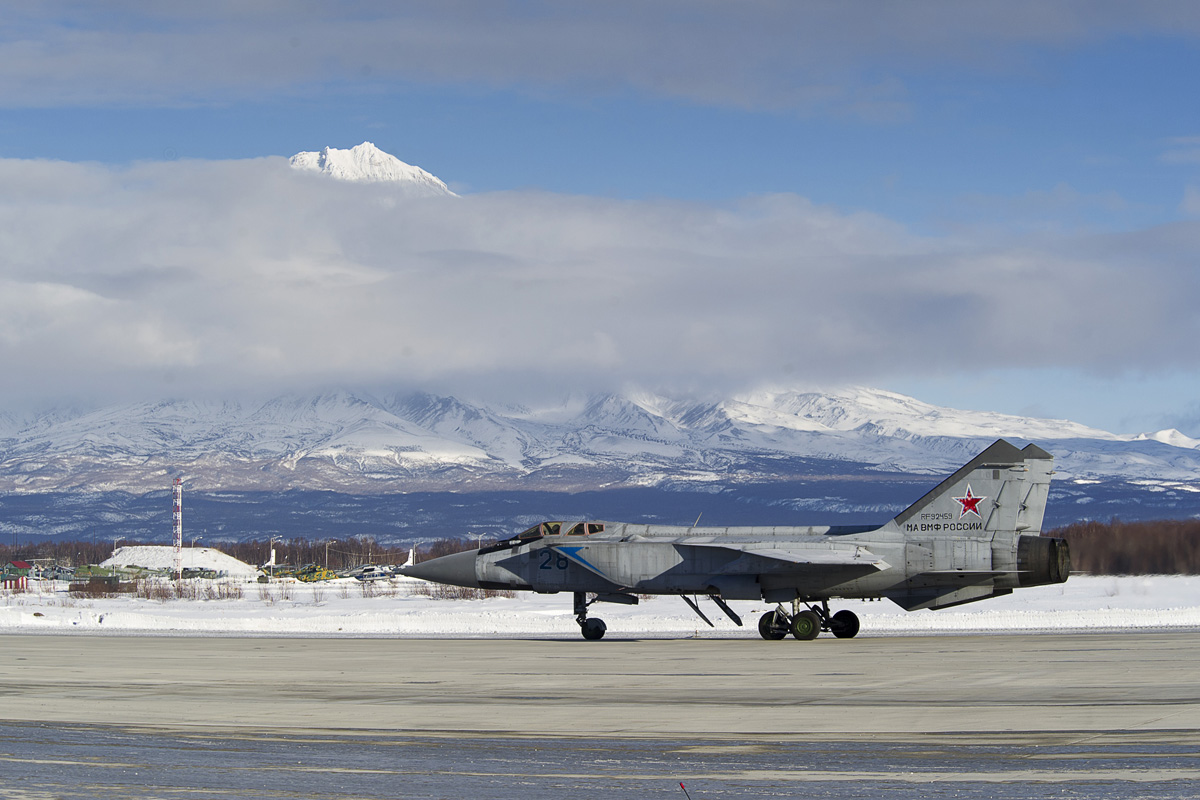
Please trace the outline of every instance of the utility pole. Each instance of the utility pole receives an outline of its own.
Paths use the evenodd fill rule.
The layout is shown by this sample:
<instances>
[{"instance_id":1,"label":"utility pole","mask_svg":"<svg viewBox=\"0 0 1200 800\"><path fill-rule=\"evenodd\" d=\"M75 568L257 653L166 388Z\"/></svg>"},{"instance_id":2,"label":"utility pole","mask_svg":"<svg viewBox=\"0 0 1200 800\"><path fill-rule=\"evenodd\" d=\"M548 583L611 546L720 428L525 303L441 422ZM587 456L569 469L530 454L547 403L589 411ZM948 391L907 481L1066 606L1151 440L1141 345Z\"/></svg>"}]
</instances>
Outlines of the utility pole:
<instances>
[{"instance_id":1,"label":"utility pole","mask_svg":"<svg viewBox=\"0 0 1200 800\"><path fill-rule=\"evenodd\" d=\"M113 557L115 557L117 553L117 546L118 542L126 538L123 536L114 537L113 548ZM117 569L115 564L110 568L110 572L113 576L117 574Z\"/></svg>"}]
</instances>

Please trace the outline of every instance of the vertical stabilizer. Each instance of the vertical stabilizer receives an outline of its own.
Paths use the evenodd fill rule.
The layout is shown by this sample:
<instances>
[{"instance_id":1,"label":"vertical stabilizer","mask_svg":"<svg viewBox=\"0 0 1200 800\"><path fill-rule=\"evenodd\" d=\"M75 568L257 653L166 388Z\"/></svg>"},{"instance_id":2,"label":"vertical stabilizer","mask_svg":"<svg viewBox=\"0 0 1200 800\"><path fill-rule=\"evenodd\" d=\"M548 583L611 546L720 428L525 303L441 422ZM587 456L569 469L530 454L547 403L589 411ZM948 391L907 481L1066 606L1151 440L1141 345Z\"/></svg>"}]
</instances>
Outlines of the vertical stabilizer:
<instances>
[{"instance_id":1,"label":"vertical stabilizer","mask_svg":"<svg viewBox=\"0 0 1200 800\"><path fill-rule=\"evenodd\" d=\"M895 518L894 522L904 533L929 535L996 532L1003 531L1036 534L1040 532L1048 491L1053 456L1032 443L1022 450L1004 440L998 440Z\"/></svg>"},{"instance_id":2,"label":"vertical stabilizer","mask_svg":"<svg viewBox=\"0 0 1200 800\"><path fill-rule=\"evenodd\" d=\"M887 595L907 610L944 608L1012 592L1013 587L1065 581L1069 571L1069 551L1065 542L1039 536L1049 489L1053 457L1032 443L1022 450L1003 440L998 440L895 518L894 522L904 534L907 579L903 588Z\"/></svg>"}]
</instances>

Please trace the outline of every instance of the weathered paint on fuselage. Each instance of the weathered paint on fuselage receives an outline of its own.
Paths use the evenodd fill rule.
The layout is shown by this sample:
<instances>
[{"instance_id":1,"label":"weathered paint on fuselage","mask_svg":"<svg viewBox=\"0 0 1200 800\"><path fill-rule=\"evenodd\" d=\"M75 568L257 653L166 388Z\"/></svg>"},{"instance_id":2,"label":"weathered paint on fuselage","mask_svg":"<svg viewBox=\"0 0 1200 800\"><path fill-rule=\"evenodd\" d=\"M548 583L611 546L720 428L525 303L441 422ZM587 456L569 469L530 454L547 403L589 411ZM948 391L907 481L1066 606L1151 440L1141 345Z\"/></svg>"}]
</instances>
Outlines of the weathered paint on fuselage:
<instances>
[{"instance_id":1,"label":"weathered paint on fuselage","mask_svg":"<svg viewBox=\"0 0 1200 800\"><path fill-rule=\"evenodd\" d=\"M623 603L640 594L712 595L723 599L816 602L836 598L890 598L906 609L939 608L1011 592L1016 587L1064 581L1070 569L1066 543L1039 536L1050 481L1052 457L1032 444L1021 450L999 440L891 521L873 528L797 526L694 527L604 522L551 522L538 525L504 542L482 548L473 559L416 566L411 573L448 583L549 592L594 593Z\"/></svg>"},{"instance_id":2,"label":"weathered paint on fuselage","mask_svg":"<svg viewBox=\"0 0 1200 800\"><path fill-rule=\"evenodd\" d=\"M717 594L725 599L782 601L830 598L876 598L919 593L925 589L943 589L950 580L964 581L967 571L1000 573L979 579L997 594L1017 588L1018 533L978 531L982 535L956 534L949 538L907 538L893 522L866 532L836 533L827 528L801 527L744 528L696 528L604 523L604 532L583 537L560 535L484 548L476 559L476 577L481 586L550 592L567 591L645 594ZM806 563L789 563L753 554L767 548L787 551ZM833 553L861 559L864 565L820 564L820 556ZM573 548L577 559L569 558L562 548ZM579 561L583 559L597 569L591 571Z\"/></svg>"}]
</instances>

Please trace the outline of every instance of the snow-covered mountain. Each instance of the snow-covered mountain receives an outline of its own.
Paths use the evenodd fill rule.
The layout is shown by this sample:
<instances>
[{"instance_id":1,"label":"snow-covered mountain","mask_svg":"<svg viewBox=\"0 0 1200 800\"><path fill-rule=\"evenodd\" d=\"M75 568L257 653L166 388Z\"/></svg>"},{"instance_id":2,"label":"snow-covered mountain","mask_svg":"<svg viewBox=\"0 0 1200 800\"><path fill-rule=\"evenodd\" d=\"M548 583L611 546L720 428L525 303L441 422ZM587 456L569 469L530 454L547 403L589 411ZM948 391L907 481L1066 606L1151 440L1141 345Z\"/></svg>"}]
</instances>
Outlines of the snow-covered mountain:
<instances>
[{"instance_id":1,"label":"snow-covered mountain","mask_svg":"<svg viewBox=\"0 0 1200 800\"><path fill-rule=\"evenodd\" d=\"M722 399L671 398L641 392L573 397L532 407L501 406L427 394L376 394L348 391L278 397L265 402L176 401L117 406L86 412L61 409L42 415L0 415L0 536L19 538L48 536L168 541L171 535L170 484L178 476L186 483L186 524L202 531L206 540L370 536L385 542L408 542L472 533L501 537L541 519L592 517L689 524L701 513L710 524L854 524L887 520L997 438L1036 443L1054 453L1056 473L1046 517L1049 527L1087 519L1156 519L1200 515L1200 450L1197 442L1173 431L1122 437L1069 422L940 408L892 392L848 388L837 392L766 391Z\"/></svg>"},{"instance_id":2,"label":"snow-covered mountain","mask_svg":"<svg viewBox=\"0 0 1200 800\"><path fill-rule=\"evenodd\" d=\"M398 184L411 196L450 196L454 195L443 181L421 168L408 164L376 147L373 143L365 142L347 150L326 147L319 152L311 151L300 152L290 158L290 164L294 169L317 172L339 180L362 182L386 182Z\"/></svg>"},{"instance_id":3,"label":"snow-covered mountain","mask_svg":"<svg viewBox=\"0 0 1200 800\"><path fill-rule=\"evenodd\" d=\"M41 417L0 416L0 492L45 492L72 489L144 492L163 489L178 475L196 490L277 491L298 488L360 493L421 490L579 488L774 481L824 470L938 475L956 468L997 437L1036 442L1055 454L1060 484L1116 479L1200 492L1200 443L1174 431L1123 437L1070 422L941 408L892 392L855 388L826 393L787 391L754 393L709 402L636 393L576 398L538 408L492 406L425 394L377 395L344 391L308 396L286 396L259 403L179 401L128 405L75 414L59 412Z\"/></svg>"}]
</instances>

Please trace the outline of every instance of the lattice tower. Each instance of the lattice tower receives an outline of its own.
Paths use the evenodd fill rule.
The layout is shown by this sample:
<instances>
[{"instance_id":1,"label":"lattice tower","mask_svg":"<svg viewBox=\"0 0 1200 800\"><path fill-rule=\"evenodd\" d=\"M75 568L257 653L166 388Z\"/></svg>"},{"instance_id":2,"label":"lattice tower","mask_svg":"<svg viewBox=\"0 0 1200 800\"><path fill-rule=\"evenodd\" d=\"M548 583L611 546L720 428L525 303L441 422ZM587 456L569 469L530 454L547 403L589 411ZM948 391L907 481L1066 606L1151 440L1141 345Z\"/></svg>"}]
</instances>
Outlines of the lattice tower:
<instances>
[{"instance_id":1,"label":"lattice tower","mask_svg":"<svg viewBox=\"0 0 1200 800\"><path fill-rule=\"evenodd\" d=\"M182 482L180 478L175 478L173 485L173 511L172 516L173 528L174 574L177 579L182 576Z\"/></svg>"}]
</instances>

